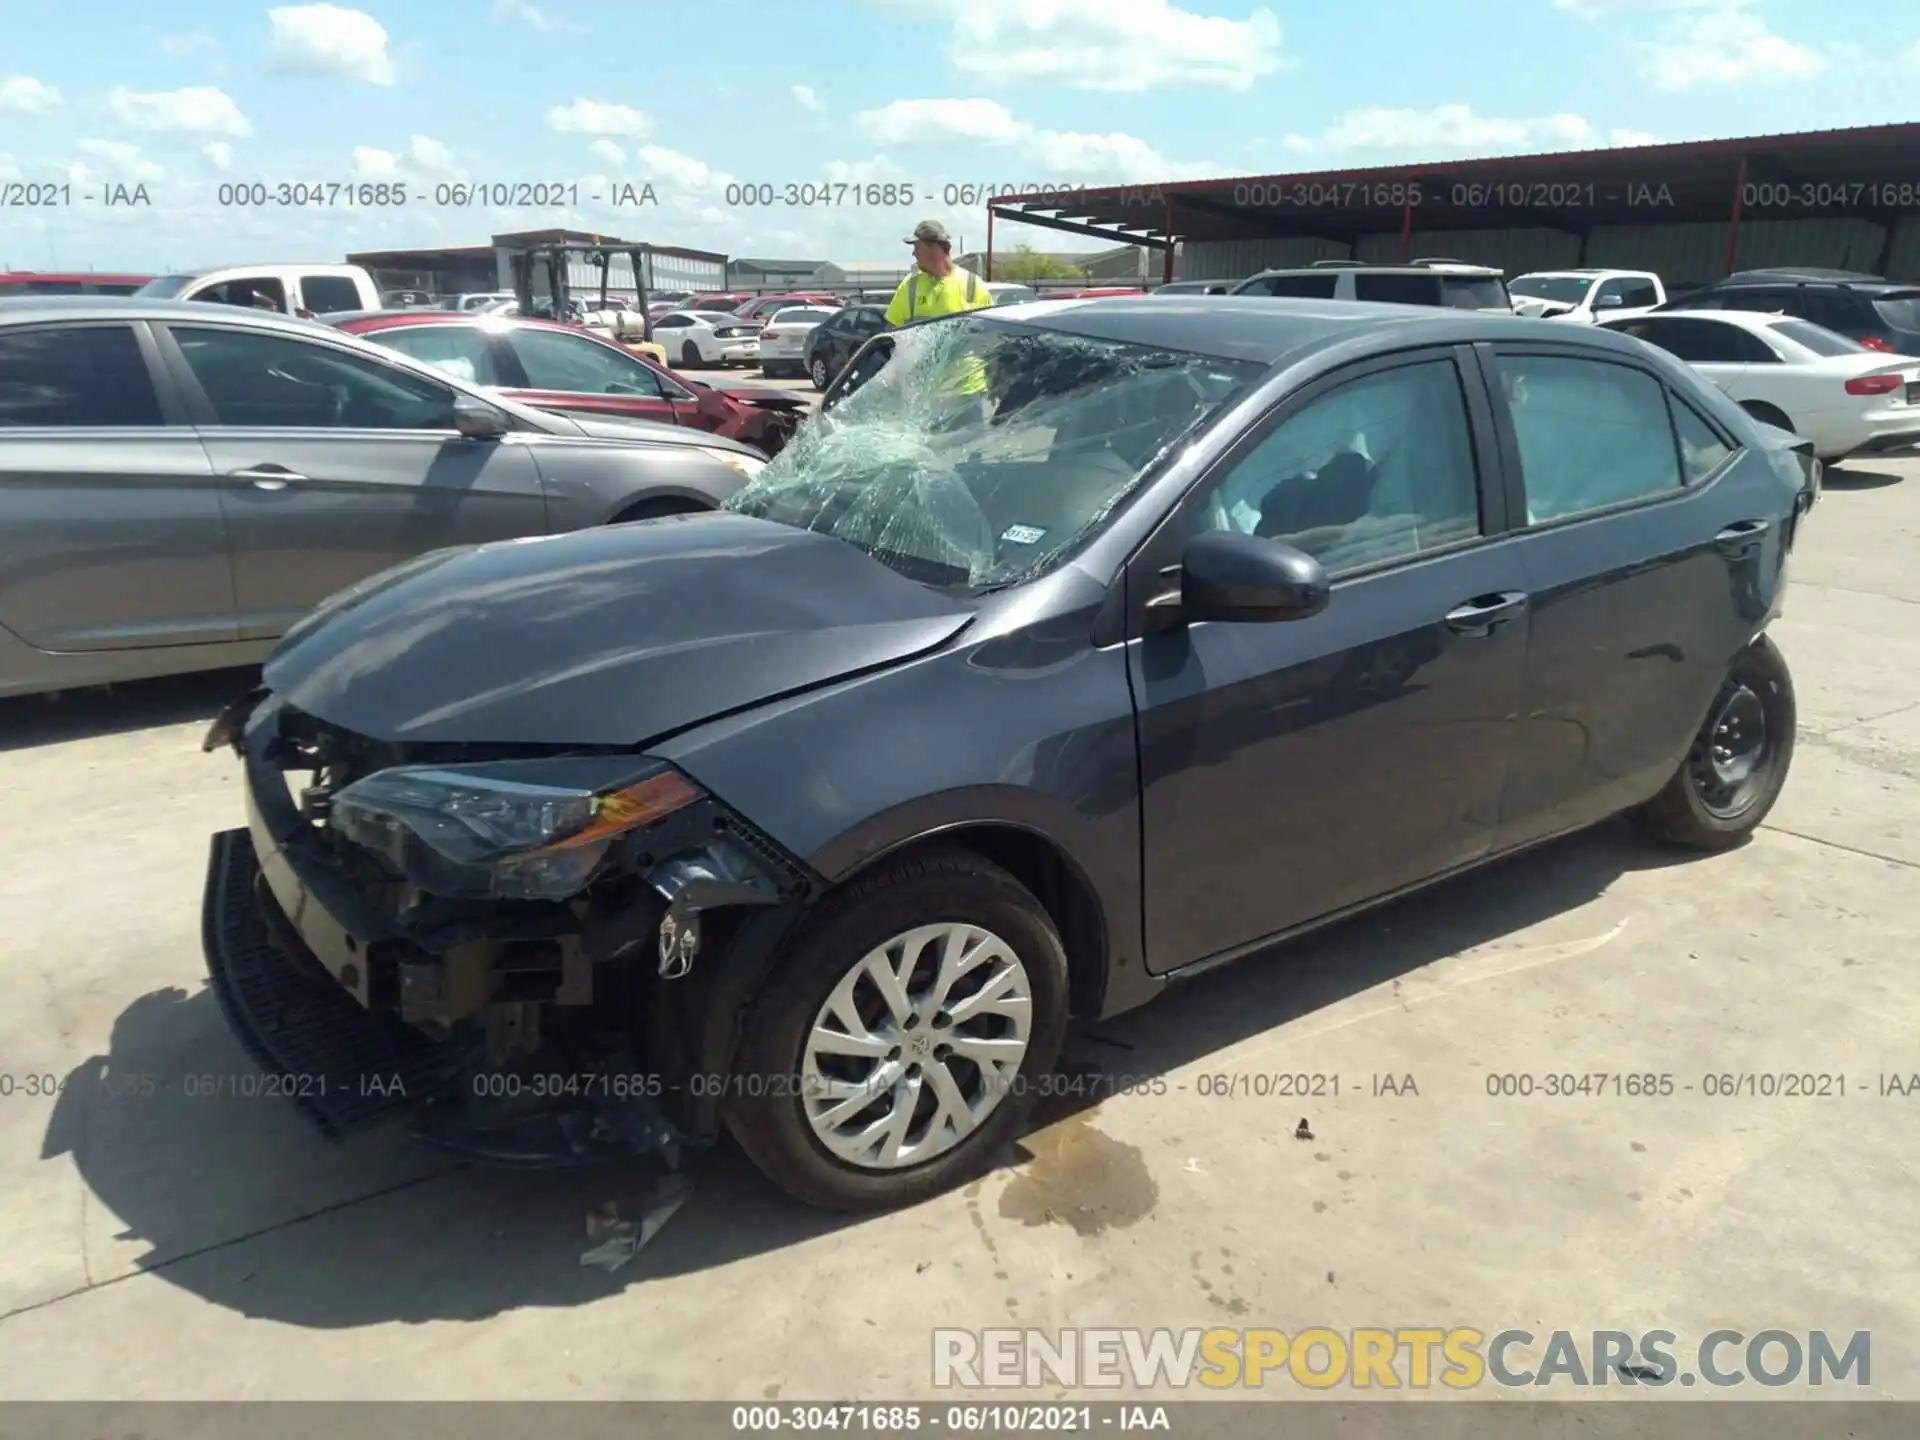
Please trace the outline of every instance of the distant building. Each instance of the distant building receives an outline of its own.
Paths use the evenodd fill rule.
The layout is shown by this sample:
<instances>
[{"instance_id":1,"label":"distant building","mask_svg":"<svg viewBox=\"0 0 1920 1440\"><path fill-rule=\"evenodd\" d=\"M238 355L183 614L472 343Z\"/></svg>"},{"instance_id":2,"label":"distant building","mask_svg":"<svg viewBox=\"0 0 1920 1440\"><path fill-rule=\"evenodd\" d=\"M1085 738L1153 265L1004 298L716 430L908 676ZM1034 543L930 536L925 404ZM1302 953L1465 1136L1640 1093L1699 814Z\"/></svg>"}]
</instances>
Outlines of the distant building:
<instances>
[{"instance_id":1,"label":"distant building","mask_svg":"<svg viewBox=\"0 0 1920 1440\"><path fill-rule=\"evenodd\" d=\"M583 252L601 244L623 248L639 243L583 232L556 229L498 234L486 245L349 254L345 260L369 270L381 292L415 291L437 296L514 289L512 255L538 247L564 246ZM716 290L725 287L729 259L724 254L642 243L644 277L648 290ZM606 280L610 295L631 299L637 293L631 264L623 253L611 257ZM568 263L567 285L570 291L597 293L601 284L599 267L577 256Z\"/></svg>"},{"instance_id":2,"label":"distant building","mask_svg":"<svg viewBox=\"0 0 1920 1440\"><path fill-rule=\"evenodd\" d=\"M727 289L801 289L818 281L818 271L828 263L817 259L767 259L739 257L729 260L726 283Z\"/></svg>"},{"instance_id":3,"label":"distant building","mask_svg":"<svg viewBox=\"0 0 1920 1440\"><path fill-rule=\"evenodd\" d=\"M1046 258L1079 269L1087 280L1097 282L1136 283L1150 276L1157 281L1160 274L1158 259L1149 262L1147 250L1136 246L1120 246L1103 250L1075 252L1036 252ZM957 263L977 274L986 274L987 260L986 252L970 252L955 257ZM1004 259L1011 249L995 248L996 259ZM1006 278L996 272L995 279Z\"/></svg>"}]
</instances>

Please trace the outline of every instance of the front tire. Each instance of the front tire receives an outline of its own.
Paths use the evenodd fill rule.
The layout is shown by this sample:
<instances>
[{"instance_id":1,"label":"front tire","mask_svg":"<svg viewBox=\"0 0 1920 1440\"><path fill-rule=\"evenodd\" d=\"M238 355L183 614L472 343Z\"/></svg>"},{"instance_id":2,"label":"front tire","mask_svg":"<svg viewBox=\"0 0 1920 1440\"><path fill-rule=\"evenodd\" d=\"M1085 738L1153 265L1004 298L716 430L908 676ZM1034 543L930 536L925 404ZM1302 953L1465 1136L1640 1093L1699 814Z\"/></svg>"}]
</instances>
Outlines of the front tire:
<instances>
[{"instance_id":1,"label":"front tire","mask_svg":"<svg viewBox=\"0 0 1920 1440\"><path fill-rule=\"evenodd\" d=\"M1632 816L1641 829L1658 840L1700 850L1725 850L1743 842L1763 821L1784 787L1793 754L1797 711L1790 673L1777 647L1764 634L1743 651L1732 667L1686 757L1666 787Z\"/></svg>"},{"instance_id":2,"label":"front tire","mask_svg":"<svg viewBox=\"0 0 1920 1440\"><path fill-rule=\"evenodd\" d=\"M831 383L831 374L825 358L816 358L811 363L809 368L810 378L814 388L818 391L825 391Z\"/></svg>"},{"instance_id":3,"label":"front tire","mask_svg":"<svg viewBox=\"0 0 1920 1440\"><path fill-rule=\"evenodd\" d=\"M745 1152L767 1176L798 1200L830 1211L872 1210L913 1203L949 1189L981 1172L1020 1130L1028 1096L1057 1061L1068 1016L1068 970L1064 946L1044 907L1012 875L967 851L941 851L887 865L826 902L749 1015L726 1122Z\"/></svg>"}]
</instances>

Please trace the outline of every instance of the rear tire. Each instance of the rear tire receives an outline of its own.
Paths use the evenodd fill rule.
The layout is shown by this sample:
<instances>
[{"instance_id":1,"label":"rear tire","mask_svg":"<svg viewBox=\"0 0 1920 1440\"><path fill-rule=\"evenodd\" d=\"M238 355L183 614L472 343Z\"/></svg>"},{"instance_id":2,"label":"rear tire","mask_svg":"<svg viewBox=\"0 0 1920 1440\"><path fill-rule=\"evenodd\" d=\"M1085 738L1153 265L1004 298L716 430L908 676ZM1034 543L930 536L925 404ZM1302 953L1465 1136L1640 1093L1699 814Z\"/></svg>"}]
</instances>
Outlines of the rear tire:
<instances>
[{"instance_id":1,"label":"rear tire","mask_svg":"<svg viewBox=\"0 0 1920 1440\"><path fill-rule=\"evenodd\" d=\"M1796 704L1790 673L1776 645L1764 634L1739 655L1680 767L1659 794L1631 815L1640 830L1661 842L1707 851L1726 850L1742 842L1762 823L1784 787L1793 754L1796 725Z\"/></svg>"},{"instance_id":2,"label":"rear tire","mask_svg":"<svg viewBox=\"0 0 1920 1440\"><path fill-rule=\"evenodd\" d=\"M681 369L694 369L703 367L705 363L699 347L692 340L684 342L681 357Z\"/></svg>"},{"instance_id":3,"label":"rear tire","mask_svg":"<svg viewBox=\"0 0 1920 1440\"><path fill-rule=\"evenodd\" d=\"M746 1153L767 1176L799 1201L832 1211L872 1210L915 1203L982 1173L1023 1125L1029 1097L1057 1063L1068 1013L1068 969L1064 946L1045 908L1013 876L968 851L947 849L886 865L825 902L748 1014L726 1125ZM946 936L975 963L947 987L939 984ZM871 1087L872 1099L848 1115L829 1113L847 1094L826 1095L828 1086ZM818 1044L818 1036L846 1034L856 1023L877 1048L854 1055L846 1045ZM870 979L875 963L901 967L897 999L907 1015ZM891 1159L882 1139L861 1140L899 1114L894 1142L908 1151ZM1006 1070L993 1081L965 1053L987 1046ZM966 1101L958 1113L942 1103L949 1095Z\"/></svg>"}]
</instances>

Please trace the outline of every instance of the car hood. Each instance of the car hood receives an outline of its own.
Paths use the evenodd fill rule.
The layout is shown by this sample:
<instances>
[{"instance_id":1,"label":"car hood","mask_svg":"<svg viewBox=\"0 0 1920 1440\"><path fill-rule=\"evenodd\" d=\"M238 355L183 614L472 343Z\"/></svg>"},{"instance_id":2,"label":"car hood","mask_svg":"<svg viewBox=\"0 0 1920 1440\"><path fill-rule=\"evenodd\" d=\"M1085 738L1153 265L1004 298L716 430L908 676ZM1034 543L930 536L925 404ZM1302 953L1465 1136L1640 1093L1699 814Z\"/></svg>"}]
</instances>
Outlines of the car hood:
<instances>
[{"instance_id":1,"label":"car hood","mask_svg":"<svg viewBox=\"0 0 1920 1440\"><path fill-rule=\"evenodd\" d=\"M639 746L696 723L927 652L959 634L974 613L967 605L902 577L854 547L829 536L725 511L437 552L342 593L290 631L264 667L265 684L294 708L375 740L402 742Z\"/></svg>"}]
</instances>

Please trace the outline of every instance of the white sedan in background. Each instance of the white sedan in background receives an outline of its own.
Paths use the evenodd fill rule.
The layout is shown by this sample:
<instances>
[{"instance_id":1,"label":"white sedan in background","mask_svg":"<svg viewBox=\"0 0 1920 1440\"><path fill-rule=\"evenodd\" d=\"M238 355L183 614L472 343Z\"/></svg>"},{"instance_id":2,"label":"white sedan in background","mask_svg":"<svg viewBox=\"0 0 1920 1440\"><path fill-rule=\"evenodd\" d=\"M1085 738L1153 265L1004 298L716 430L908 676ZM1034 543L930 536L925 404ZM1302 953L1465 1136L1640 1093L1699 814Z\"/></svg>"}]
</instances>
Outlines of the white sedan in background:
<instances>
[{"instance_id":1,"label":"white sedan in background","mask_svg":"<svg viewBox=\"0 0 1920 1440\"><path fill-rule=\"evenodd\" d=\"M657 317L653 322L654 340L665 349L670 364L691 368L708 365L757 365L760 359L760 325L727 312L680 310Z\"/></svg>"},{"instance_id":2,"label":"white sedan in background","mask_svg":"<svg viewBox=\"0 0 1920 1440\"><path fill-rule=\"evenodd\" d=\"M1846 337L1798 318L1750 312L1690 310L1649 314L1602 324L1662 349L1688 363L1758 419L1809 439L1823 463L1920 446L1920 359L1870 350Z\"/></svg>"},{"instance_id":3,"label":"white sedan in background","mask_svg":"<svg viewBox=\"0 0 1920 1440\"><path fill-rule=\"evenodd\" d=\"M800 376L805 374L804 351L807 337L813 329L837 313L837 308L822 306L792 306L777 310L759 333L759 357L762 374L769 377L788 374Z\"/></svg>"}]
</instances>

